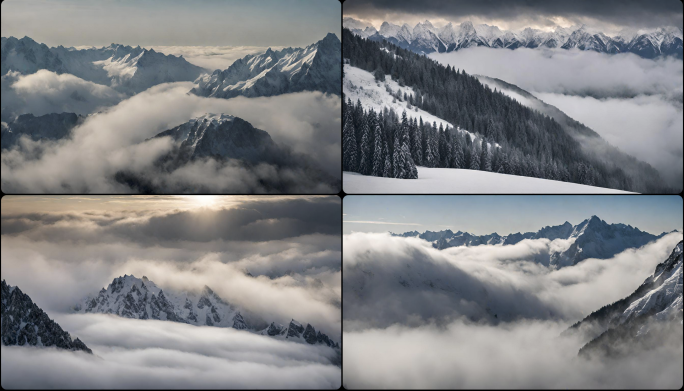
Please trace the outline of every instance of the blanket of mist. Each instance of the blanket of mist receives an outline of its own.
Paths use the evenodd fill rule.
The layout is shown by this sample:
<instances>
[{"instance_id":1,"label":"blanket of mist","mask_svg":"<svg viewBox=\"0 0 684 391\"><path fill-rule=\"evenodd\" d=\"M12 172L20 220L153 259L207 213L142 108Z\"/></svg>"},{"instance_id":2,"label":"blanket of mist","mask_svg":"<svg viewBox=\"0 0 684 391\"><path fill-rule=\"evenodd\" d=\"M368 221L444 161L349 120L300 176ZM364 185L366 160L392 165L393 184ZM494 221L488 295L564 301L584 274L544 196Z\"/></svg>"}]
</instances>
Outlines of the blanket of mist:
<instances>
[{"instance_id":1,"label":"blanket of mist","mask_svg":"<svg viewBox=\"0 0 684 391\"><path fill-rule=\"evenodd\" d=\"M73 307L123 275L146 276L164 290L200 290L206 285L227 302L247 310L249 317L287 325L292 318L312 326L340 342L341 332L340 200L336 197L242 197L198 196L192 197L68 196L60 197L4 197L2 203L2 277L10 285L17 286L65 330L85 341L95 356L48 348L2 346L2 387L113 388L142 387L171 388L249 388L255 385L265 388L338 388L341 368L331 363L335 351L327 347L284 341L235 329L191 325L167 321L127 319L105 314L74 314Z\"/></svg>"},{"instance_id":2,"label":"blanket of mist","mask_svg":"<svg viewBox=\"0 0 684 391\"><path fill-rule=\"evenodd\" d=\"M279 178L289 182L293 191L328 193L336 190L307 176L306 172L278 168L265 163L253 169L247 169L237 161L222 163L212 159L195 161L171 172L160 170L153 162L173 149L169 140L157 139L144 144L139 143L157 134L206 113L224 113L240 117L259 129L267 131L275 142L289 147L296 153L307 155L316 167L335 178L339 178L340 156L340 135L330 129L340 129L340 101L338 97L317 92L303 92L269 97L220 99L200 97L186 93L194 86L191 82L183 82L162 84L120 102L104 111L93 113L99 106L119 101L121 97L108 87L94 84L69 75L58 75L48 71L41 71L32 75L15 76L20 87L8 89L9 102L21 102L21 110L43 114L68 110L89 115L83 124L73 129L71 138L57 141L47 140L29 141L25 148L2 151L2 187L5 192L42 192L59 193L68 192L129 193L135 190L113 178L117 172L128 171L151 177L159 184L169 190L205 189L210 191L253 192L270 191L260 185L260 180ZM60 107L75 90L88 104L77 103L75 107ZM39 90L46 82L54 86L49 91L53 96L48 100ZM7 90L3 88L3 103Z\"/></svg>"},{"instance_id":3,"label":"blanket of mist","mask_svg":"<svg viewBox=\"0 0 684 391\"><path fill-rule=\"evenodd\" d=\"M505 50L480 47L473 47L449 53L431 53L429 57L443 64L465 70L469 73L498 78L531 92L540 99L555 106L576 120L591 128L612 144L629 154L650 164L658 170L666 181L681 189L683 172L682 127L682 99L683 61L672 57L648 59L629 53L616 55L587 51L556 49L527 49Z\"/></svg>"},{"instance_id":4,"label":"blanket of mist","mask_svg":"<svg viewBox=\"0 0 684 391\"><path fill-rule=\"evenodd\" d=\"M69 315L55 316L56 321L75 335L88 339L95 356L84 353L47 348L16 346L2 346L2 386L6 388L110 388L155 388L164 389L213 388L316 388L334 389L340 386L340 368L330 364L332 349L276 340L229 328L201 327L155 320L133 320L105 314Z\"/></svg>"},{"instance_id":5,"label":"blanket of mist","mask_svg":"<svg viewBox=\"0 0 684 391\"><path fill-rule=\"evenodd\" d=\"M626 250L609 259L587 259L573 266L555 269L535 261L569 244L565 240L527 239L513 245L484 245L438 250L425 240L390 236L386 233L354 232L343 237L344 304L344 327L343 386L351 388L677 388L682 386L683 348L680 343L665 343L659 348L637 352L619 359L578 358L578 350L587 342L578 334L560 336L570 325L602 307L629 295L653 273L657 265L666 260L682 237L680 232L671 233L640 248ZM476 303L487 302L486 310ZM661 335L663 342L671 335Z\"/></svg>"}]
</instances>

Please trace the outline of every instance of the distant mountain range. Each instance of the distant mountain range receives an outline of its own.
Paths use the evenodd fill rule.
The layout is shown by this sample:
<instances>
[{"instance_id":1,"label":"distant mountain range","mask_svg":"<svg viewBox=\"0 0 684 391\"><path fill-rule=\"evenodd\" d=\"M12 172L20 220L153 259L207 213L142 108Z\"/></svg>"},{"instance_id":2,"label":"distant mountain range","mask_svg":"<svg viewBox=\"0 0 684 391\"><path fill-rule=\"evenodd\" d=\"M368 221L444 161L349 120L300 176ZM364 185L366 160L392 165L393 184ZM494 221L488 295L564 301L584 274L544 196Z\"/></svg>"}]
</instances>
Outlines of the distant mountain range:
<instances>
[{"instance_id":1,"label":"distant mountain range","mask_svg":"<svg viewBox=\"0 0 684 391\"><path fill-rule=\"evenodd\" d=\"M417 237L432 243L433 247L441 250L452 247L465 246L494 245L513 245L525 239L546 239L553 240L558 239L569 240L568 246L560 246L551 253L549 259L543 261L556 268L574 265L583 260L589 258L607 259L629 248L638 248L667 234L663 233L657 236L626 224L609 224L595 216L593 216L574 226L568 222L557 226L547 226L535 232L515 233L503 236L496 233L485 235L473 235L463 231L454 232L447 230L437 232L429 231L422 232L412 231L399 234L390 233L394 236L409 237Z\"/></svg>"},{"instance_id":2,"label":"distant mountain range","mask_svg":"<svg viewBox=\"0 0 684 391\"><path fill-rule=\"evenodd\" d=\"M521 48L554 48L587 50L609 54L626 53L633 53L645 58L654 58L662 56L672 56L683 59L682 29L678 27L665 27L650 31L627 32L611 37L601 32L593 30L583 25L569 28L557 28L551 32L528 28L516 32L503 30L497 27L484 24L474 25L469 20L458 25L450 23L440 28L435 27L427 20L412 27L406 23L401 26L384 21L379 31L372 26L347 16L342 23L355 34L376 41L386 40L398 46L418 53L449 52L471 47L482 47L516 49Z\"/></svg>"},{"instance_id":3,"label":"distant mountain range","mask_svg":"<svg viewBox=\"0 0 684 391\"><path fill-rule=\"evenodd\" d=\"M187 62L182 56L166 55L153 50L116 44L100 48L77 49L60 46L51 48L28 37L18 39L14 37L1 37L1 59L0 74L4 75L11 71L23 74L31 74L44 69L60 74L71 74L85 80L111 87L119 91L131 94L138 93L158 84L170 82L193 81L207 70Z\"/></svg>"},{"instance_id":4,"label":"distant mountain range","mask_svg":"<svg viewBox=\"0 0 684 391\"><path fill-rule=\"evenodd\" d=\"M84 351L92 354L91 350L79 339L72 340L71 336L56 323L25 294L16 286L10 286L2 279L1 286L1 292L0 311L2 320L1 333L2 344L8 346L12 345L53 347L76 351Z\"/></svg>"},{"instance_id":5,"label":"distant mountain range","mask_svg":"<svg viewBox=\"0 0 684 391\"><path fill-rule=\"evenodd\" d=\"M678 341L670 341L682 345L683 284L682 279L683 248L684 244L681 240L667 259L656 267L654 274L650 276L630 295L623 299L599 309L571 327L564 334L583 332L591 339L578 351L581 356L601 355L612 356L627 355L632 348L650 349L667 343L663 336L678 336Z\"/></svg>"},{"instance_id":6,"label":"distant mountain range","mask_svg":"<svg viewBox=\"0 0 684 391\"><path fill-rule=\"evenodd\" d=\"M293 319L287 326L273 322L266 327L259 327L244 318L240 308L220 298L213 290L205 286L201 292L191 292L163 290L145 276L140 279L129 274L114 279L107 288L102 288L100 292L85 299L74 307L75 311L81 313L107 313L134 319L154 319L171 321L201 326L228 327L278 339L316 345L324 345L338 350L340 345L309 324L305 326Z\"/></svg>"},{"instance_id":7,"label":"distant mountain range","mask_svg":"<svg viewBox=\"0 0 684 391\"><path fill-rule=\"evenodd\" d=\"M318 91L340 95L341 85L341 43L335 34L328 33L325 38L304 48L286 48L275 52L269 48L264 54L250 55L236 61L228 68L224 70L215 70L211 75L206 75L199 79L199 85L190 91L194 94L207 97L230 98L241 95L247 97L270 96L286 93L305 91Z\"/></svg>"}]
</instances>

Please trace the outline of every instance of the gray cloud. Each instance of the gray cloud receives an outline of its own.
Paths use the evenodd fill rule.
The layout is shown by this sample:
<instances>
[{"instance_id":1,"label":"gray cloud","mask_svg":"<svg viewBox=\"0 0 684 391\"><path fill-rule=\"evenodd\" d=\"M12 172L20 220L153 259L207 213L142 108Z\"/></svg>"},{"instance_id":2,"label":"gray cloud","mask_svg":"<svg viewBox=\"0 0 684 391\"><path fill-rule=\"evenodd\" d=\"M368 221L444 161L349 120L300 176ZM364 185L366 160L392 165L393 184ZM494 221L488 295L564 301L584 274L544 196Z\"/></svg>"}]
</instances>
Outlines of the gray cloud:
<instances>
[{"instance_id":1,"label":"gray cloud","mask_svg":"<svg viewBox=\"0 0 684 391\"><path fill-rule=\"evenodd\" d=\"M372 327L385 327L397 323L416 326L431 322L443 324L462 317L470 319L508 322L520 319L559 320L575 321L606 304L611 303L632 293L668 254L681 238L681 233L673 233L638 250L627 250L608 260L588 259L572 267L553 270L543 265L551 249L566 248L572 243L567 240L525 240L510 246L497 246L455 247L440 251L433 248L430 243L419 239L392 237L387 234L354 233L344 236L344 276L345 332Z\"/></svg>"},{"instance_id":2,"label":"gray cloud","mask_svg":"<svg viewBox=\"0 0 684 391\"><path fill-rule=\"evenodd\" d=\"M231 329L192 326L178 323L151 320L141 321L100 314L58 315L55 320L72 334L84 340L93 351L94 355L51 349L2 346L2 387L7 388L196 388L275 388L338 388L340 384L340 368L331 364L334 353L331 349L277 340Z\"/></svg>"},{"instance_id":3,"label":"gray cloud","mask_svg":"<svg viewBox=\"0 0 684 391\"><path fill-rule=\"evenodd\" d=\"M586 51L519 49L513 51L484 48L471 48L445 54L431 54L430 57L445 65L449 64L470 73L494 77L516 85L532 93L545 102L555 106L574 119L590 127L610 143L623 151L648 163L658 170L669 185L675 188L682 188L682 102L683 62L673 58L653 60L644 59L632 54L610 55Z\"/></svg>"},{"instance_id":4,"label":"gray cloud","mask_svg":"<svg viewBox=\"0 0 684 391\"><path fill-rule=\"evenodd\" d=\"M561 337L561 332L586 315L633 292L668 254L683 235L671 234L639 249L627 250L611 259L588 259L574 266L552 271L535 261L554 247L567 246L567 241L527 240L511 246L456 247L440 251L420 239L391 237L385 234L354 233L344 236L344 328L343 385L349 389L368 388L675 388L682 386L682 356L681 335L664 334L658 337L664 342L660 349L636 352L623 359L583 359L577 356L578 351L587 341L579 334Z\"/></svg>"},{"instance_id":5,"label":"gray cloud","mask_svg":"<svg viewBox=\"0 0 684 391\"><path fill-rule=\"evenodd\" d=\"M28 113L38 116L51 113L72 112L77 114L86 115L116 104L123 99L124 95L106 86L89 82L69 74L60 75L46 70L41 70L33 74L22 75L17 72L10 72L2 77L2 121L9 121L15 116Z\"/></svg>"},{"instance_id":6,"label":"gray cloud","mask_svg":"<svg viewBox=\"0 0 684 391\"><path fill-rule=\"evenodd\" d=\"M183 56L188 62L211 71L218 69L227 69L233 62L250 54L257 54L265 52L268 47L254 46L152 46L153 50L169 55ZM282 49L283 47L278 46L276 47L270 47L274 50Z\"/></svg>"},{"instance_id":7,"label":"gray cloud","mask_svg":"<svg viewBox=\"0 0 684 391\"><path fill-rule=\"evenodd\" d=\"M242 202L231 209L202 207L190 210L81 212L47 213L9 213L3 207L2 230L2 274L9 284L18 286L46 311L68 312L75 304L109 284L116 277L129 273L139 277L145 275L163 288L196 290L208 285L226 300L246 310L255 322L275 321L286 325L292 318L310 324L339 341L341 288L340 199L334 196L303 199L278 199L266 198Z\"/></svg>"},{"instance_id":8,"label":"gray cloud","mask_svg":"<svg viewBox=\"0 0 684 391\"><path fill-rule=\"evenodd\" d=\"M682 26L682 4L673 0L657 0L645 2L640 0L604 0L600 1L584 0L573 1L553 0L510 1L506 0L466 1L449 1L429 0L421 2L409 1L373 0L369 1L351 1L344 5L344 15L355 15L369 19L395 19L404 17L423 18L436 18L465 20L475 17L487 20L502 20L523 28L527 23L542 26L556 26L556 17L560 17L575 23L610 24L625 27L661 27L665 25Z\"/></svg>"},{"instance_id":9,"label":"gray cloud","mask_svg":"<svg viewBox=\"0 0 684 391\"><path fill-rule=\"evenodd\" d=\"M451 389L498 388L633 388L676 389L682 386L683 353L681 340L652 351L636 352L628 358L616 360L584 360L577 357L577 353L583 342L573 337L560 339L559 334L568 326L550 321L523 321L497 326L489 326L460 321L454 321L443 328L430 325L414 328L397 325L387 328L344 333L343 384L348 389L379 388L447 388Z\"/></svg>"},{"instance_id":10,"label":"gray cloud","mask_svg":"<svg viewBox=\"0 0 684 391\"><path fill-rule=\"evenodd\" d=\"M25 149L41 149L40 158L36 159L33 152L2 151L2 185L5 192L98 193L126 193L143 191L147 188L162 189L167 193L183 192L263 193L268 192L305 193L335 193L338 189L330 183L340 176L340 98L313 92L296 93L257 99L237 98L228 100L199 97L187 94L193 83L170 83L156 86L87 119L84 124L74 129L72 139L56 143L32 143L40 146ZM264 163L249 168L236 161L218 162L212 159L197 161L170 172L155 167L154 162L173 148L168 138L154 139L141 144L144 140L193 118L209 112L235 115L270 133L275 141L311 158L312 171L307 164L300 164L293 168L280 168ZM333 178L323 178L316 169L321 170Z\"/></svg>"}]
</instances>

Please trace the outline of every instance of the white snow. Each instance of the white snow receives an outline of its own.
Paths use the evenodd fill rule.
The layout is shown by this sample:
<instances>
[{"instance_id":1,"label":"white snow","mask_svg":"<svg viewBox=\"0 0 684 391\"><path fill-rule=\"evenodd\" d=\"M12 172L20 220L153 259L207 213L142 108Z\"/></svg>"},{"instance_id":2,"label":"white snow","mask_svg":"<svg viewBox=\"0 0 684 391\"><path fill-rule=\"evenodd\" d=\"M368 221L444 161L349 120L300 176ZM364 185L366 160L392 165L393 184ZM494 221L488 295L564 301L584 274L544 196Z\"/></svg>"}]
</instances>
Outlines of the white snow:
<instances>
[{"instance_id":1,"label":"white snow","mask_svg":"<svg viewBox=\"0 0 684 391\"><path fill-rule=\"evenodd\" d=\"M607 193L626 194L630 192L544 179L463 169L431 168L418 166L418 179L402 179L365 176L357 173L343 172L343 189L348 194L369 193L501 193L533 194L538 193L566 193L573 194L596 193Z\"/></svg>"},{"instance_id":2,"label":"white snow","mask_svg":"<svg viewBox=\"0 0 684 391\"><path fill-rule=\"evenodd\" d=\"M438 126L458 128L450 123L423 110L414 107L409 109L406 102L395 100L393 96L387 91L387 86L394 92L400 89L402 97L405 92L408 95L414 95L413 88L406 86L402 87L387 74L384 83L375 81L374 75L366 71L359 68L344 64L344 71L343 90L345 97L351 99L355 105L358 99L366 110L372 108L377 112L381 112L385 107L392 108L399 116L405 110L409 118L423 119L424 123L431 123L436 122ZM471 136L471 140L475 138L474 134L462 129L461 131Z\"/></svg>"}]
</instances>

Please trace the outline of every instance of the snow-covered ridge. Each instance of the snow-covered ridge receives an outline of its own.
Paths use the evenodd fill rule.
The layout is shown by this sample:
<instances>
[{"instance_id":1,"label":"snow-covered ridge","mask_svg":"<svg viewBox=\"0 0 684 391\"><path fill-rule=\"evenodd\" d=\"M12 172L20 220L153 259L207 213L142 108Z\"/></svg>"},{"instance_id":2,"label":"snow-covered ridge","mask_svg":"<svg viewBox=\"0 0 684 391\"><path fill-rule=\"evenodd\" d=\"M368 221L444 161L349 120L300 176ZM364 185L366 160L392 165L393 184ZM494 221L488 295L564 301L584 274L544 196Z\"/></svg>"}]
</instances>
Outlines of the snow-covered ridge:
<instances>
[{"instance_id":1,"label":"snow-covered ridge","mask_svg":"<svg viewBox=\"0 0 684 391\"><path fill-rule=\"evenodd\" d=\"M450 230L436 232L428 231L421 233L414 231L399 234L389 233L394 236L407 237L416 237L432 243L433 247L441 250L452 247L465 246L494 245L512 245L526 239L537 239L560 240L559 246L553 246L554 250L549 255L549 265L558 268L574 265L587 258L596 258L607 259L629 248L638 248L667 234L663 233L656 236L626 224L609 224L595 216L591 217L574 226L566 221L563 225L543 227L536 232L517 233L501 236L495 232L488 235L473 235L469 233L459 231L455 233Z\"/></svg>"},{"instance_id":2,"label":"snow-covered ridge","mask_svg":"<svg viewBox=\"0 0 684 391\"><path fill-rule=\"evenodd\" d=\"M683 311L683 276L682 271L684 242L680 241L665 261L657 265L654 273L650 276L630 295L614 303L605 306L573 325L566 333L582 332L591 339L580 350L580 355L603 354L620 354L620 349L615 349L616 346L654 347L662 343L662 337L670 333L678 334L681 339Z\"/></svg>"},{"instance_id":3,"label":"snow-covered ridge","mask_svg":"<svg viewBox=\"0 0 684 391\"><path fill-rule=\"evenodd\" d=\"M122 92L137 93L160 83L184 81L192 81L206 71L202 68L191 64L181 56L165 55L150 49L113 44L108 47L79 49L60 46L51 48L44 44L38 43L28 37L18 39L14 37L1 37L1 51L2 61L0 74L4 75L11 71L17 71L23 74L33 74L42 68L59 74L68 73L88 81L109 86Z\"/></svg>"},{"instance_id":4,"label":"snow-covered ridge","mask_svg":"<svg viewBox=\"0 0 684 391\"><path fill-rule=\"evenodd\" d=\"M158 134L152 138L170 137L178 144L178 156L183 161L208 157L219 159L238 159L252 163L265 162L278 162L286 157L286 153L273 141L268 132L255 128L248 122L238 117L225 114L207 114L191 119L187 122Z\"/></svg>"},{"instance_id":5,"label":"snow-covered ridge","mask_svg":"<svg viewBox=\"0 0 684 391\"><path fill-rule=\"evenodd\" d=\"M327 336L308 324L304 327L293 319L287 327L272 322L267 328L258 328L247 321L242 314L244 310L222 299L207 285L200 291L179 291L168 289L164 290L146 277L138 278L131 274L115 278L106 288L102 288L99 293L88 297L74 307L74 311L80 313L106 313L134 319L152 319L174 321L199 326L229 327L285 340L313 344L320 344L339 349L339 344L334 342Z\"/></svg>"},{"instance_id":6,"label":"snow-covered ridge","mask_svg":"<svg viewBox=\"0 0 684 391\"><path fill-rule=\"evenodd\" d=\"M342 24L354 34L370 39L379 41L385 39L396 45L419 53L446 52L477 46L514 49L521 48L554 48L588 50L612 54L630 52L646 58L654 58L660 56L674 56L682 59L682 28L669 26L649 30L625 31L612 37L584 25L567 28L558 27L553 31L545 31L529 28L516 31L501 30L497 27L484 24L474 25L469 20L456 26L450 23L440 28L435 27L427 20L417 24L412 28L406 24L400 26L384 21L379 31L371 27L360 28L366 24L351 18L345 18Z\"/></svg>"},{"instance_id":7,"label":"snow-covered ridge","mask_svg":"<svg viewBox=\"0 0 684 391\"><path fill-rule=\"evenodd\" d=\"M387 74L385 77L385 81L381 82L376 81L374 75L366 71L348 64L344 64L344 69L343 90L346 98L350 99L355 105L359 100L365 109L372 109L377 112L382 112L385 108L392 109L399 115L405 110L408 118L415 119L423 118L424 123L436 123L437 127L451 128L471 137L471 140L476 140L475 134L469 132L427 112L414 106L410 106L407 102L403 101L403 95L415 97L415 94L412 88L408 86L401 86ZM402 96L402 99L397 99L392 95L398 93Z\"/></svg>"},{"instance_id":8,"label":"snow-covered ridge","mask_svg":"<svg viewBox=\"0 0 684 391\"><path fill-rule=\"evenodd\" d=\"M301 91L319 91L327 93L339 94L341 54L341 44L336 35L329 33L321 40L304 48L287 48L277 51L268 48L265 53L256 55L248 55L236 61L226 70L215 70L212 74L204 75L197 80L198 86L192 89L192 93L202 96L225 98L229 98L241 95L249 97L268 96Z\"/></svg>"},{"instance_id":9,"label":"snow-covered ridge","mask_svg":"<svg viewBox=\"0 0 684 391\"><path fill-rule=\"evenodd\" d=\"M46 347L54 346L58 348L77 351L93 352L79 339L72 340L71 336L56 323L25 294L17 286L10 286L2 279L1 286L1 295L0 310L2 322L2 332L1 339L3 345L37 346Z\"/></svg>"}]
</instances>

